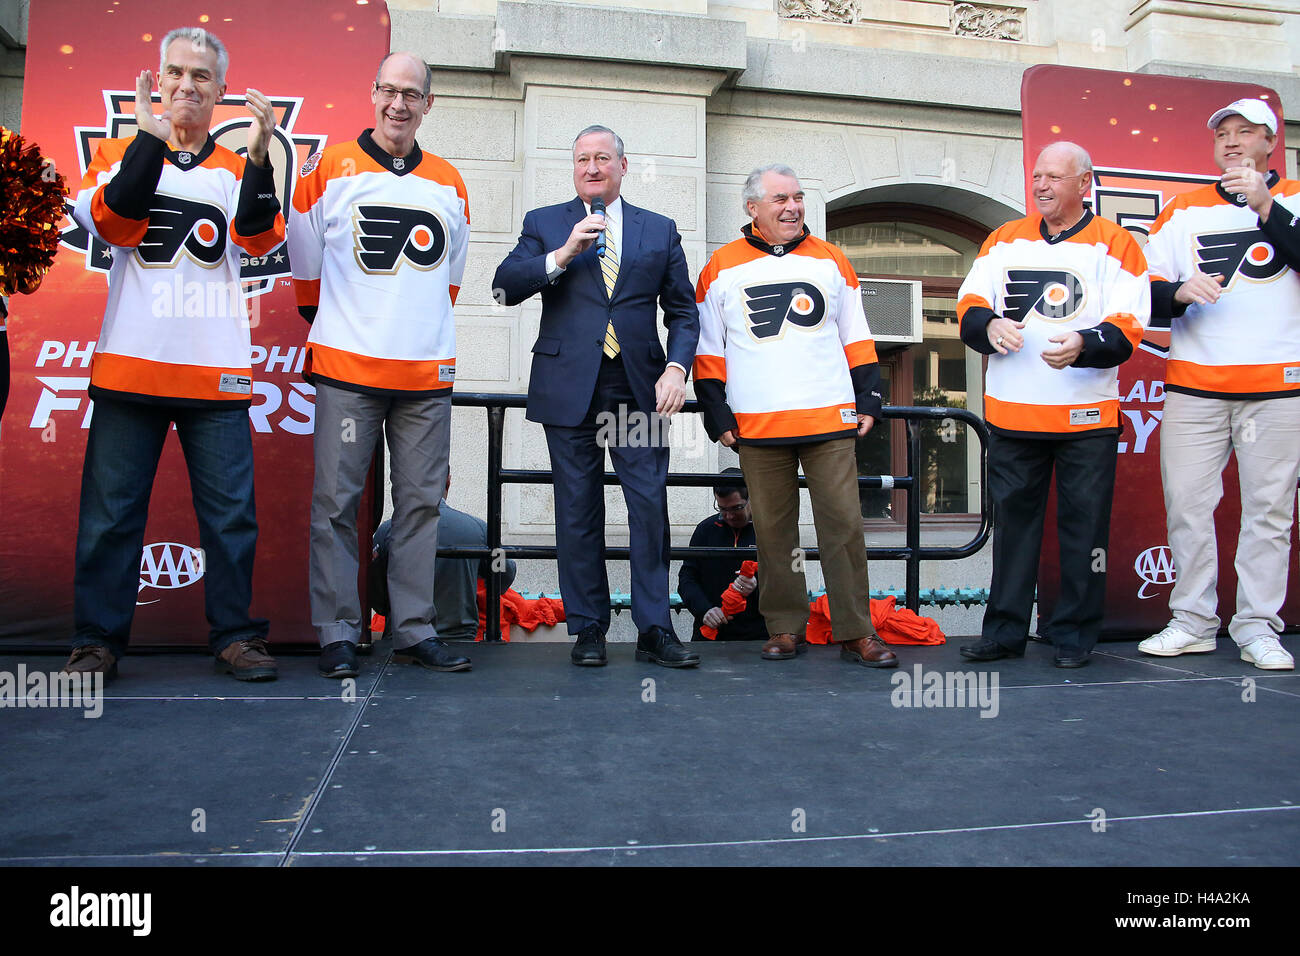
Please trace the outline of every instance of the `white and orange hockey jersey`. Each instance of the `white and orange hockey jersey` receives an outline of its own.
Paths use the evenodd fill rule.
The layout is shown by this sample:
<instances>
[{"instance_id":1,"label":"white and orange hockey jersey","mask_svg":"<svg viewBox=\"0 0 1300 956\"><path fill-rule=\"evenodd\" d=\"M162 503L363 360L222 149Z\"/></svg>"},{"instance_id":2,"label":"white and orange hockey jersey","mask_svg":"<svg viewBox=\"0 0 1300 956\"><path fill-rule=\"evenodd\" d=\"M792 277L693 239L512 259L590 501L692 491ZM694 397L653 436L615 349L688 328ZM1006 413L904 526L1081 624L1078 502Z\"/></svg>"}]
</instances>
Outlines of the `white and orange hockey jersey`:
<instances>
[{"instance_id":1,"label":"white and orange hockey jersey","mask_svg":"<svg viewBox=\"0 0 1300 956\"><path fill-rule=\"evenodd\" d=\"M241 251L254 256L265 255L284 239L285 225L275 193L273 169L254 165L209 138L200 152L174 151L158 138L144 132L132 138L103 140L85 174L73 213L75 221L113 248L107 305L92 364L90 395L102 389L119 398L180 404L250 404L252 392L250 328L240 280Z\"/></svg>"},{"instance_id":2,"label":"white and orange hockey jersey","mask_svg":"<svg viewBox=\"0 0 1300 956\"><path fill-rule=\"evenodd\" d=\"M453 308L464 273L470 230L467 190L456 168L416 146L407 157L393 157L375 144L368 129L357 140L332 146L306 161L296 186L289 221L288 245L299 311L312 322L304 373L309 381L321 380L345 389L420 397L447 391L453 387L456 355Z\"/></svg>"},{"instance_id":3,"label":"white and orange hockey jersey","mask_svg":"<svg viewBox=\"0 0 1300 956\"><path fill-rule=\"evenodd\" d=\"M1265 224L1239 197L1214 184L1173 198L1153 224L1146 250L1152 284L1153 313L1159 318L1171 318L1171 346L1166 368L1166 389L1216 398L1259 399L1300 394L1300 275L1295 270L1300 264L1300 182L1280 179L1273 171L1268 180L1274 204ZM1183 306L1172 299L1180 284L1199 270L1208 275L1223 275L1223 291L1215 304Z\"/></svg>"},{"instance_id":4,"label":"white and orange hockey jersey","mask_svg":"<svg viewBox=\"0 0 1300 956\"><path fill-rule=\"evenodd\" d=\"M727 430L736 431L741 444L785 444L850 436L858 428L857 413L880 417L882 403L877 355L863 310L858 277L841 249L807 233L781 246L768 245L747 224L742 237L715 251L696 282L701 331L693 371L706 429L714 441Z\"/></svg>"},{"instance_id":5,"label":"white and orange hockey jersey","mask_svg":"<svg viewBox=\"0 0 1300 956\"><path fill-rule=\"evenodd\" d=\"M1057 438L1120 429L1117 367L1132 355L1150 319L1150 292L1146 262L1137 241L1121 227L1088 211L1074 227L1049 238L1040 214L1006 223L989 235L957 295L962 340L975 351L989 355L984 397L985 419L992 428L1021 437ZM1025 323L1021 350L1001 355L987 339L987 325L998 316ZM1042 352L1059 347L1049 339L1067 332L1080 332L1084 342L1083 351L1071 366L1055 370L1043 360Z\"/></svg>"}]
</instances>

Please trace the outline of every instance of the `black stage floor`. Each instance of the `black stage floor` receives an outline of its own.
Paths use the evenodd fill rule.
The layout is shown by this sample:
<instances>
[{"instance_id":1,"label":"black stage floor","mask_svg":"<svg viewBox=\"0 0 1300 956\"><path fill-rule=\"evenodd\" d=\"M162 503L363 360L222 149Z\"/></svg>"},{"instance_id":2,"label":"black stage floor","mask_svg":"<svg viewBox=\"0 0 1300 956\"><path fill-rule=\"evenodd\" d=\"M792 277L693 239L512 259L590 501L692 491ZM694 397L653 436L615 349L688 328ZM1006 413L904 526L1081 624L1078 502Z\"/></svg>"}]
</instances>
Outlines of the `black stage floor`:
<instances>
[{"instance_id":1,"label":"black stage floor","mask_svg":"<svg viewBox=\"0 0 1300 956\"><path fill-rule=\"evenodd\" d=\"M959 637L940 647L897 647L902 672L997 674L996 708L900 707L892 672L842 664L835 649L816 647L795 662L762 662L756 644L704 645L702 668L678 671L635 662L632 645L611 644L609 667L571 667L566 644L465 645L475 670L446 675L392 662L384 642L364 662L353 702L340 698L340 684L317 677L314 656L284 656L278 682L248 685L212 673L209 659L191 654L128 656L94 720L73 709L0 709L0 864L17 865L686 865L961 865L1176 866L1295 865L1300 854L1300 677L1245 665L1225 637L1214 655L1143 659L1133 643L1103 644L1090 666L1073 672L1053 668L1051 647L1032 643L1025 659L977 665L958 656ZM4 655L0 671L56 671L62 658Z\"/></svg>"}]
</instances>

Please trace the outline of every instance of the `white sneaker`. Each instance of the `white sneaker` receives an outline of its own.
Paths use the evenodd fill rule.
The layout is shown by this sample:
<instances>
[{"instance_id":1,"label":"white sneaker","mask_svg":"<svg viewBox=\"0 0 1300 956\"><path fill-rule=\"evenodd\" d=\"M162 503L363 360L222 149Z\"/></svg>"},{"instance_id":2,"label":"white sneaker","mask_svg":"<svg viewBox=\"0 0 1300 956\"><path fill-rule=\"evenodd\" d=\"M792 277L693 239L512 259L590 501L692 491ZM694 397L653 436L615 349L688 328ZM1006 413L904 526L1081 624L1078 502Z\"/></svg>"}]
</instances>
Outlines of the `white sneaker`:
<instances>
[{"instance_id":1,"label":"white sneaker","mask_svg":"<svg viewBox=\"0 0 1300 956\"><path fill-rule=\"evenodd\" d=\"M1283 648L1276 637L1262 637L1240 647L1241 660L1254 664L1258 668L1268 670L1294 670L1294 661L1292 655Z\"/></svg>"},{"instance_id":2,"label":"white sneaker","mask_svg":"<svg viewBox=\"0 0 1300 956\"><path fill-rule=\"evenodd\" d=\"M1142 641L1138 646L1139 651L1150 655L1166 657L1178 656L1184 653L1203 653L1215 651L1217 637L1201 639L1191 635L1171 624L1158 633Z\"/></svg>"}]
</instances>

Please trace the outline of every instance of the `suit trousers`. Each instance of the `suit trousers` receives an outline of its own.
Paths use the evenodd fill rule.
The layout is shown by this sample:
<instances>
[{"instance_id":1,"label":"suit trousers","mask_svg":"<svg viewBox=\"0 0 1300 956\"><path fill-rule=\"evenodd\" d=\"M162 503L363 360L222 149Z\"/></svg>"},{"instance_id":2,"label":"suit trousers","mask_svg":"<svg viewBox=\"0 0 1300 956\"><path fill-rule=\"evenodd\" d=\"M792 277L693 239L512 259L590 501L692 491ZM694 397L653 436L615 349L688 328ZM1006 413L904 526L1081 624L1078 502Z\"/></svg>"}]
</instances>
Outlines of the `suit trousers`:
<instances>
[{"instance_id":1,"label":"suit trousers","mask_svg":"<svg viewBox=\"0 0 1300 956\"><path fill-rule=\"evenodd\" d=\"M654 625L673 633L668 604L668 572L670 545L666 481L669 459L666 428L658 429L656 413L640 414L620 358L602 360L594 394L585 418L575 427L544 425L553 474L558 575L570 635L594 623L607 632L610 621L610 595L605 560L605 517L604 500L605 446L598 439L609 436L608 449L628 507L632 617L641 634ZM630 426L624 429L608 427L621 419ZM638 419L648 424L637 429Z\"/></svg>"},{"instance_id":2,"label":"suit trousers","mask_svg":"<svg viewBox=\"0 0 1300 956\"><path fill-rule=\"evenodd\" d=\"M1170 600L1171 624L1203 640L1216 636L1220 622L1217 612L1218 557L1214 512L1223 494L1222 473L1231 452L1236 453L1241 497L1241 521L1235 560L1237 579L1236 611L1229 624L1229 633L1239 646L1279 634L1284 623L1278 614L1286 595L1300 458L1300 396L1254 401L1210 398L1166 391L1161 428L1161 469L1167 515L1168 539L1177 573Z\"/></svg>"},{"instance_id":3,"label":"suit trousers","mask_svg":"<svg viewBox=\"0 0 1300 956\"><path fill-rule=\"evenodd\" d=\"M740 464L748 487L756 537L761 588L759 607L770 634L805 635L810 610L799 539L800 499L798 481L800 464L807 480L834 637L841 642L874 635L869 608L869 588L866 553L858 491L855 441L846 438L788 445L739 445Z\"/></svg>"},{"instance_id":4,"label":"suit trousers","mask_svg":"<svg viewBox=\"0 0 1300 956\"><path fill-rule=\"evenodd\" d=\"M433 589L440 501L447 484L451 408L449 395L414 398L356 392L317 382L314 443L315 472L311 511L309 559L311 618L322 647L338 641L358 643L361 632L357 514L369 467L382 433L386 433L391 459L393 514L388 567L389 616L394 648L405 648L437 635L434 625Z\"/></svg>"},{"instance_id":5,"label":"suit trousers","mask_svg":"<svg viewBox=\"0 0 1300 956\"><path fill-rule=\"evenodd\" d=\"M1050 483L1055 470L1060 567L1060 592L1050 622L1039 621L1039 634L1050 638L1061 654L1090 653L1100 636L1104 610L1106 552L1115 477L1118 435L1112 434L1066 439L1023 439L992 432L988 460L989 488L994 507L993 564L990 594L981 634L1011 650L1022 653L1027 642L1030 614L1034 603L1046 505Z\"/></svg>"}]
</instances>

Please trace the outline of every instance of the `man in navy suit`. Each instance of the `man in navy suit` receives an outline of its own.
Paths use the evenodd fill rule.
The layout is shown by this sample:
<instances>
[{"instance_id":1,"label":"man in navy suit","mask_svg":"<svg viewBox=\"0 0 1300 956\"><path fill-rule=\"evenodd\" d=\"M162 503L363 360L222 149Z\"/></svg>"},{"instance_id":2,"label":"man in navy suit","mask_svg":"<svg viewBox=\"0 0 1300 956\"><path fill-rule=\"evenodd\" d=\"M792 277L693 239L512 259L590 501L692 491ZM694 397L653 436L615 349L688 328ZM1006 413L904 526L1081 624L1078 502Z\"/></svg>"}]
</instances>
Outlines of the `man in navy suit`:
<instances>
[{"instance_id":1,"label":"man in navy suit","mask_svg":"<svg viewBox=\"0 0 1300 956\"><path fill-rule=\"evenodd\" d=\"M615 433L608 447L627 502L630 534L632 615L639 632L636 658L672 667L698 666L699 655L680 643L673 631L668 604L669 532L666 483L669 454L663 417L678 412L684 403L686 371L693 361L699 333L698 313L678 230L671 219L630 205L619 197L627 164L621 139L606 127L592 126L579 133L573 145L575 199L526 213L519 242L495 272L494 295L507 306L541 292L543 307L529 381L527 418L544 426L554 478L559 580L570 633L577 637L571 658L578 665L601 666L606 663L605 636L610 620L609 591L604 556L604 438ZM657 305L662 307L668 335L666 356L656 331Z\"/></svg>"}]
</instances>

